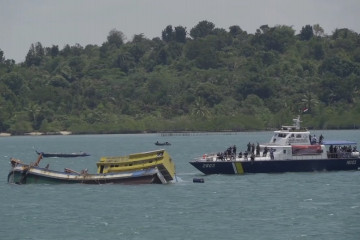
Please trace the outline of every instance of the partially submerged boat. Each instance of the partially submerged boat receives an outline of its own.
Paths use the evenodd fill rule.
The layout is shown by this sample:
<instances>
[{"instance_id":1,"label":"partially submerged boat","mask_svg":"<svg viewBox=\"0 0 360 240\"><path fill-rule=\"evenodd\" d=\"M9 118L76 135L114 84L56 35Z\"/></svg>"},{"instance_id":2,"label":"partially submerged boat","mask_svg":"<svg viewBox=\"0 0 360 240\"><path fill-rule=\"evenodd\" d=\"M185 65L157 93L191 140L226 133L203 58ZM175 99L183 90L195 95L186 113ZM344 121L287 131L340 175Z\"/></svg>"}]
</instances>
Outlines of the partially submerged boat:
<instances>
[{"instance_id":1,"label":"partially submerged boat","mask_svg":"<svg viewBox=\"0 0 360 240\"><path fill-rule=\"evenodd\" d=\"M106 158L99 164L98 162L98 173L94 174L88 173L87 169L81 170L80 172L66 168L62 171L50 170L48 166L44 167L40 167L39 164L42 158L42 154L39 155L37 161L34 163L26 164L19 160L11 158L11 165L12 167L8 175L8 182L18 184L41 183L72 183L95 184L120 183L125 184L148 184L152 183L165 184L170 182L175 177L175 166L170 157L165 151L158 151L134 154L120 158L121 163L117 163L118 157L114 157L114 159L109 162Z\"/></svg>"},{"instance_id":2,"label":"partially submerged boat","mask_svg":"<svg viewBox=\"0 0 360 240\"><path fill-rule=\"evenodd\" d=\"M348 141L323 141L322 138L318 141L312 136L308 130L300 128L300 117L293 119L294 125L290 126L282 126L280 130L275 131L269 142L264 144L258 144L255 148L254 144L250 145L246 151L236 154L236 148L232 147L223 153L204 154L202 157L199 157L189 163L205 174L232 174L255 173L271 173L294 172L328 171L349 170L360 170L360 159L358 150L356 148L356 142Z\"/></svg>"},{"instance_id":3,"label":"partially submerged boat","mask_svg":"<svg viewBox=\"0 0 360 240\"><path fill-rule=\"evenodd\" d=\"M43 157L48 158L52 157L65 158L84 157L89 156L91 155L85 152L71 153L50 153L40 152L36 150L36 152L39 156L41 154Z\"/></svg>"},{"instance_id":4,"label":"partially submerged boat","mask_svg":"<svg viewBox=\"0 0 360 240\"><path fill-rule=\"evenodd\" d=\"M110 173L115 173L127 171L132 170L136 170L152 168L157 168L166 181L169 182L175 179L175 165L169 154L163 149L158 150L140 153L131 154L127 156L115 156L101 157L100 161L97 164L97 174Z\"/></svg>"}]
</instances>

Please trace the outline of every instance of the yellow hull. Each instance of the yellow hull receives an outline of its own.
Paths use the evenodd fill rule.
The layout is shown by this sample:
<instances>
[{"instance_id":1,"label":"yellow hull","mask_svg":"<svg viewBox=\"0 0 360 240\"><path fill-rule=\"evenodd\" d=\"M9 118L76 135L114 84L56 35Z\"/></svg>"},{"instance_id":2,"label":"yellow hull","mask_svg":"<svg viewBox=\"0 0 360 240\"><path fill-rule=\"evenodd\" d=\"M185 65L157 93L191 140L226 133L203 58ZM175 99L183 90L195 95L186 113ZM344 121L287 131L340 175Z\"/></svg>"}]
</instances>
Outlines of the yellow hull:
<instances>
[{"instance_id":1,"label":"yellow hull","mask_svg":"<svg viewBox=\"0 0 360 240\"><path fill-rule=\"evenodd\" d=\"M101 157L100 161L97 164L97 173L109 173L129 171L135 170L146 169L150 168L157 167L164 177L168 182L175 178L175 165L170 156L166 151L162 149L162 150L131 154L127 156L121 156Z\"/></svg>"}]
</instances>

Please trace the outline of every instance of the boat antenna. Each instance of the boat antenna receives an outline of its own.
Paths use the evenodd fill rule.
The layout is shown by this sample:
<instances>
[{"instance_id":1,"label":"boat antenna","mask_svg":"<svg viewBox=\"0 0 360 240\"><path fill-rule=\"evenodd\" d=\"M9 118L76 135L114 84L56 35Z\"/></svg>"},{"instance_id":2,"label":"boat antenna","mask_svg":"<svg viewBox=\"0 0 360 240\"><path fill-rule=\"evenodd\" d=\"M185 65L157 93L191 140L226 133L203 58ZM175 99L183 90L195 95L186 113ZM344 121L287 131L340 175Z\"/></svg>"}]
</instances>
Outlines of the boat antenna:
<instances>
[{"instance_id":1,"label":"boat antenna","mask_svg":"<svg viewBox=\"0 0 360 240\"><path fill-rule=\"evenodd\" d=\"M299 116L295 119L293 119L294 125L296 130L300 130L300 121L301 123L300 119L300 115L297 115Z\"/></svg>"}]
</instances>

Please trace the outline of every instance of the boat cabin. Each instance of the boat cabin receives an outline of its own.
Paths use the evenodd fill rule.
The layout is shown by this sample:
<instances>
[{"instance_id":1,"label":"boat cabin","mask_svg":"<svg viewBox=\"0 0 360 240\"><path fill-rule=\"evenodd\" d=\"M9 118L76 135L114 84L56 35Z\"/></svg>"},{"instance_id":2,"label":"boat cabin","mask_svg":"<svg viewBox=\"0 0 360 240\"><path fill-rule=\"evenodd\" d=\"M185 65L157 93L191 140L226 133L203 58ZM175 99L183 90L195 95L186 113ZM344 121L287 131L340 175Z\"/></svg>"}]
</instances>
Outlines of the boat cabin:
<instances>
[{"instance_id":1,"label":"boat cabin","mask_svg":"<svg viewBox=\"0 0 360 240\"><path fill-rule=\"evenodd\" d=\"M275 131L269 143L269 144L276 145L311 145L310 138L311 138L310 133L309 131L297 132L290 132L281 130L279 131Z\"/></svg>"},{"instance_id":2,"label":"boat cabin","mask_svg":"<svg viewBox=\"0 0 360 240\"><path fill-rule=\"evenodd\" d=\"M290 126L282 126L280 130L276 131L274 131L274 134L270 140L269 144L272 145L282 145L280 146L289 145L311 145L311 137L310 132L306 129L301 129L300 126L300 117L293 119L294 125Z\"/></svg>"}]
</instances>

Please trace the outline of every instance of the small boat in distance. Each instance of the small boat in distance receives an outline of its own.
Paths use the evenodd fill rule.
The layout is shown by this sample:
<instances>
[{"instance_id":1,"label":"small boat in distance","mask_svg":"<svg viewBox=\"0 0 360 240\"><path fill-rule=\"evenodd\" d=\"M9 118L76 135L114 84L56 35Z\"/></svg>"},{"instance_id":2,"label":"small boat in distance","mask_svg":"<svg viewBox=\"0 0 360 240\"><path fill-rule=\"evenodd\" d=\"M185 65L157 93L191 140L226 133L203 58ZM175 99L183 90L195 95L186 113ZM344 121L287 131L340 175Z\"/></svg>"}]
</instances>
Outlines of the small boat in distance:
<instances>
[{"instance_id":1,"label":"small boat in distance","mask_svg":"<svg viewBox=\"0 0 360 240\"><path fill-rule=\"evenodd\" d=\"M40 152L36 150L35 150L38 155L42 154L43 157L48 158L52 157L65 158L84 157L89 156L91 155L89 154L84 152L74 153L50 153Z\"/></svg>"},{"instance_id":2,"label":"small boat in distance","mask_svg":"<svg viewBox=\"0 0 360 240\"><path fill-rule=\"evenodd\" d=\"M172 144L168 142L158 142L158 140L155 144L155 145L160 146L167 146L168 144L168 146Z\"/></svg>"},{"instance_id":3,"label":"small boat in distance","mask_svg":"<svg viewBox=\"0 0 360 240\"><path fill-rule=\"evenodd\" d=\"M50 170L48 165L45 167L39 167L40 160L42 159L42 155L40 154L36 162L30 164L26 164L17 159L11 158L11 163L12 167L8 175L8 183L23 184L34 184L38 183L43 184L73 184L77 183L88 184L106 184L110 183L117 184L146 184L157 183L162 184L167 182L157 167L137 170L119 172L95 174L89 174L87 169L82 170L79 172L71 169L65 168L64 171L60 171Z\"/></svg>"},{"instance_id":4,"label":"small boat in distance","mask_svg":"<svg viewBox=\"0 0 360 240\"><path fill-rule=\"evenodd\" d=\"M248 143L247 149L243 152L236 153L236 146L229 147L225 152L206 154L189 163L205 174L233 174L256 173L272 173L295 172L332 171L355 170L360 170L360 157L359 152L356 148L356 142L348 141L324 141L321 134L318 142L315 136L310 134L308 130L300 127L300 115L297 119L293 119L295 125L289 126L282 126L280 130L275 131L272 137L268 143L258 144L257 145Z\"/></svg>"}]
</instances>

